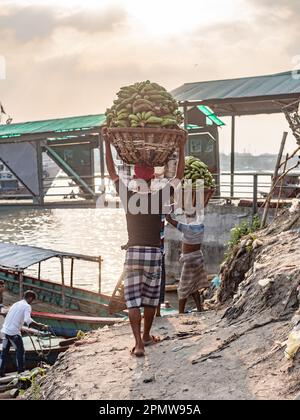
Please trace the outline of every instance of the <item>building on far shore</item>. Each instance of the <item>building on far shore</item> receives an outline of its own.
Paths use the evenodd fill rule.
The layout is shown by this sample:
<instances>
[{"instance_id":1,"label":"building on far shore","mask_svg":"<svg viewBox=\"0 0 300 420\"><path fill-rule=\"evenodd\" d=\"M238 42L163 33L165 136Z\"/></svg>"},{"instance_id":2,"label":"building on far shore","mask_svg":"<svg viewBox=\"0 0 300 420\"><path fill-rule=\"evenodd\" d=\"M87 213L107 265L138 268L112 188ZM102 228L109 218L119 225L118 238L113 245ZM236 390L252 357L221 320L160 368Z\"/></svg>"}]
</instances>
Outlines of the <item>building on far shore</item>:
<instances>
[{"instance_id":1,"label":"building on far shore","mask_svg":"<svg viewBox=\"0 0 300 420\"><path fill-rule=\"evenodd\" d=\"M19 187L19 183L15 176L10 172L4 164L0 162L0 194L9 191L13 190L17 190Z\"/></svg>"}]
</instances>

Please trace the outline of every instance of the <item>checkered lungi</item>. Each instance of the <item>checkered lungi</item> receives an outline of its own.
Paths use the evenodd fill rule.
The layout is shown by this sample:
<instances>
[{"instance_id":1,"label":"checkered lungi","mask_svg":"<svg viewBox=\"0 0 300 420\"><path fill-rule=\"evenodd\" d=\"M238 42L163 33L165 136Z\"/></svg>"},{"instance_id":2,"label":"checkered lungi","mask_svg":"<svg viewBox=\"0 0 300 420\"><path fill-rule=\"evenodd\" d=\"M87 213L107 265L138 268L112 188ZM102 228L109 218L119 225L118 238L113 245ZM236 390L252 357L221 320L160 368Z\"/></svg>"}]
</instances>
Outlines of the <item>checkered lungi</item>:
<instances>
[{"instance_id":1,"label":"checkered lungi","mask_svg":"<svg viewBox=\"0 0 300 420\"><path fill-rule=\"evenodd\" d=\"M204 266L203 254L201 250L199 250L186 254L182 254L179 261L183 264L180 281L178 287L177 291L179 299L187 299L191 295L200 289L209 287L208 277L206 272Z\"/></svg>"},{"instance_id":2,"label":"checkered lungi","mask_svg":"<svg viewBox=\"0 0 300 420\"><path fill-rule=\"evenodd\" d=\"M126 304L128 309L131 308L145 306L151 306L155 307L159 304L161 276L161 260L162 256L160 248L141 246L134 246L127 249L124 267L125 278L124 281L124 293Z\"/></svg>"}]
</instances>

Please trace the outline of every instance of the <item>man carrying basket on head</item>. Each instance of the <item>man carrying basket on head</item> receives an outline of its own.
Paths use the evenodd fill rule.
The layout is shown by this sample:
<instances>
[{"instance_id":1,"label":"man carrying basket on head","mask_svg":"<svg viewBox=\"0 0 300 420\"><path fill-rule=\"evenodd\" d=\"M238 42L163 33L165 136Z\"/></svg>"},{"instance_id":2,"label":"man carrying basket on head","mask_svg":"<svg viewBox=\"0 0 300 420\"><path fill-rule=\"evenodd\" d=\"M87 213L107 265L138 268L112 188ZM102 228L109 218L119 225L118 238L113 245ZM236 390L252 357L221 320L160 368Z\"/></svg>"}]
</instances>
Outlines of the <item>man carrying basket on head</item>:
<instances>
[{"instance_id":1,"label":"man carrying basket on head","mask_svg":"<svg viewBox=\"0 0 300 420\"><path fill-rule=\"evenodd\" d=\"M150 332L160 296L161 270L162 261L160 232L161 228L161 215L167 212L166 207L169 203L170 196L173 195L173 188L177 186L183 177L185 164L184 151L186 136L179 146L179 159L175 178L170 181L157 191L151 191L151 181L154 177L154 168L136 164L134 168L134 177L137 181L138 189L134 191L121 180L117 174L113 160L110 143L105 135L106 151L106 164L109 175L114 183L126 212L128 240L125 262L124 294L127 307L129 311L129 319L136 343L131 352L135 357L142 357L145 353L145 347L159 341L159 337L151 336ZM144 307L144 330L141 334L141 316L140 307Z\"/></svg>"},{"instance_id":2,"label":"man carrying basket on head","mask_svg":"<svg viewBox=\"0 0 300 420\"><path fill-rule=\"evenodd\" d=\"M173 219L170 213L166 217L167 222L179 230L182 234L182 253L179 261L182 263L182 271L177 291L179 302L179 313L184 313L187 300L190 296L194 299L197 309L200 313L203 309L199 290L204 289L209 287L208 277L205 269L202 248L204 233L204 224L200 221L196 211L190 214L185 212L186 223L179 222ZM212 188L204 198L204 208L208 203L210 198L214 191Z\"/></svg>"}]
</instances>

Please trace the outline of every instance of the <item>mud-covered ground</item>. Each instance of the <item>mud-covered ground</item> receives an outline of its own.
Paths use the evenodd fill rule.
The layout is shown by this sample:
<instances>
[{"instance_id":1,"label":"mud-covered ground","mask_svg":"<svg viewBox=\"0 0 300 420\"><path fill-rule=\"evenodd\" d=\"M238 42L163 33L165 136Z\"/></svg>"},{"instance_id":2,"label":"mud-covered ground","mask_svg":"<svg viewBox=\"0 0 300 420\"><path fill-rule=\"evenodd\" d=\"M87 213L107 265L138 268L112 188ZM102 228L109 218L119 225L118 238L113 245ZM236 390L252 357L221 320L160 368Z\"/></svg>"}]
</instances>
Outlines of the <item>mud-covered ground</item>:
<instances>
[{"instance_id":1,"label":"mud-covered ground","mask_svg":"<svg viewBox=\"0 0 300 420\"><path fill-rule=\"evenodd\" d=\"M129 354L133 341L129 324L110 327L90 333L81 346L73 346L61 357L40 382L40 386L35 388L34 395L28 391L25 398L54 399L219 399L294 399L300 392L300 377L299 364L286 361L284 357L284 342L290 329L289 321L274 322L265 320L265 325L242 323L229 326L226 320L219 321L222 314L211 311L199 314L195 313L155 320L154 333L161 335L161 342L147 348L145 358L137 358Z\"/></svg>"},{"instance_id":2,"label":"mud-covered ground","mask_svg":"<svg viewBox=\"0 0 300 420\"><path fill-rule=\"evenodd\" d=\"M294 399L300 395L300 350L293 361L287 361L284 354L286 340L293 327L292 320L295 313L299 314L300 286L300 202L296 199L291 208L284 211L265 229L243 238L221 269L221 284L218 304L216 297L213 306L206 303L206 307L223 308L218 311L212 310L201 313L193 313L155 320L153 333L161 336L162 342L147 348L145 359L130 356L133 340L129 324L117 325L90 333L80 346L72 346L56 363L34 391L28 391L25 398L54 399L267 399Z\"/></svg>"}]
</instances>

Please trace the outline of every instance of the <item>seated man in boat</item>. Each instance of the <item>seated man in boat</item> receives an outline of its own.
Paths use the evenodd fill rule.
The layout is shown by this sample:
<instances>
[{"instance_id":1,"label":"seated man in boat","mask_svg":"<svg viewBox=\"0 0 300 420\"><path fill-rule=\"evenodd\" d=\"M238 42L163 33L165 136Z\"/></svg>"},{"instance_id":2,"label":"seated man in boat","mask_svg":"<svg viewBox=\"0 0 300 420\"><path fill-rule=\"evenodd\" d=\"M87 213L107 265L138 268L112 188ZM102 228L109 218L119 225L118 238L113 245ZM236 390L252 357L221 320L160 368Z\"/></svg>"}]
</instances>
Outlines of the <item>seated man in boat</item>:
<instances>
[{"instance_id":1,"label":"seated man in boat","mask_svg":"<svg viewBox=\"0 0 300 420\"><path fill-rule=\"evenodd\" d=\"M125 265L124 294L127 307L129 311L129 318L135 339L135 345L130 353L137 357L142 357L145 353L144 347L159 341L159 337L151 336L150 332L160 296L161 270L162 261L160 232L161 228L161 216L174 187L181 182L184 172L184 141L179 148L179 157L176 175L174 179L164 184L163 188L153 191L151 182L154 177L154 168L135 164L135 176L137 186L134 190L124 183L117 174L113 160L109 140L105 137L106 147L106 162L109 175L114 183L125 210L126 214L128 237L128 248L126 252ZM144 307L144 328L143 335L141 335L141 307ZM159 202L157 211L153 210L153 204ZM144 198L148 199L143 209Z\"/></svg>"},{"instance_id":2,"label":"seated man in boat","mask_svg":"<svg viewBox=\"0 0 300 420\"><path fill-rule=\"evenodd\" d=\"M11 346L13 346L16 351L16 357L18 373L24 372L24 362L25 352L21 332L23 325L32 326L43 330L47 330L48 326L34 321L31 317L31 304L36 298L35 292L29 290L25 292L23 299L13 304L6 316L1 332L4 336L0 364L0 377L5 377L5 372L6 362L9 352Z\"/></svg>"}]
</instances>

